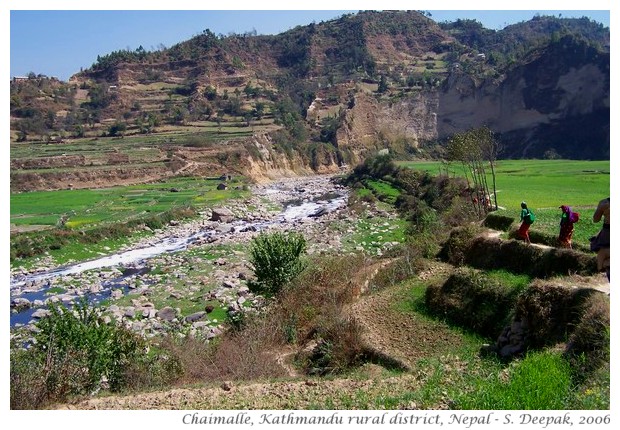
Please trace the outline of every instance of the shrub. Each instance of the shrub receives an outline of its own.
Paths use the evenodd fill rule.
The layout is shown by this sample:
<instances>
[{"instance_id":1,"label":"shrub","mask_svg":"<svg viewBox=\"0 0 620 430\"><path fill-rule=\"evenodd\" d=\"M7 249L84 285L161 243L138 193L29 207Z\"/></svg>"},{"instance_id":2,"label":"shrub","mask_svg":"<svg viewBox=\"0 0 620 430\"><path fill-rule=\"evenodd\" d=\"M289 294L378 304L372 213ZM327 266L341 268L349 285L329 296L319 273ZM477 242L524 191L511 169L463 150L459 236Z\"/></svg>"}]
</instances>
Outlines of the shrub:
<instances>
[{"instance_id":1,"label":"shrub","mask_svg":"<svg viewBox=\"0 0 620 430\"><path fill-rule=\"evenodd\" d=\"M475 237L477 237L480 232L480 227L475 224L469 224L462 227L453 229L450 234L448 240L444 243L439 255L441 259L454 265L459 266L464 265L470 248Z\"/></svg>"},{"instance_id":2,"label":"shrub","mask_svg":"<svg viewBox=\"0 0 620 430\"><path fill-rule=\"evenodd\" d=\"M290 287L280 296L278 306L271 315L278 328L281 343L295 343L304 348L296 358L308 372L319 374L336 373L360 363L363 350L360 327L356 321L346 316L345 306L352 302L353 297L363 292L364 286L380 266L361 254L337 257L321 257L313 260L313 264L291 283ZM315 344L311 351L304 347Z\"/></svg>"},{"instance_id":3,"label":"shrub","mask_svg":"<svg viewBox=\"0 0 620 430\"><path fill-rule=\"evenodd\" d=\"M594 290L566 288L560 285L555 285L542 281L536 281L518 297L515 306L515 314L514 319L524 321L528 329L527 344L528 348L540 348L560 342L565 342L568 336L578 322L585 302L590 295L594 294Z\"/></svg>"},{"instance_id":4,"label":"shrub","mask_svg":"<svg viewBox=\"0 0 620 430\"><path fill-rule=\"evenodd\" d=\"M475 237L466 251L464 263L477 268L489 270L498 269L504 269L516 273L524 273L534 277L545 278L555 276L572 274L589 275L596 273L596 259L594 255L569 249L545 248L529 245L524 242L516 240L502 240L493 238Z\"/></svg>"},{"instance_id":5,"label":"shrub","mask_svg":"<svg viewBox=\"0 0 620 430\"><path fill-rule=\"evenodd\" d=\"M509 320L516 297L525 286L521 279L516 279L514 283L507 279L508 274L501 277L487 274L471 269L462 268L452 275L441 285L431 285L426 289L425 302L426 308L434 315L441 316L452 322L472 330L486 337L494 337L498 335Z\"/></svg>"},{"instance_id":6,"label":"shrub","mask_svg":"<svg viewBox=\"0 0 620 430\"><path fill-rule=\"evenodd\" d=\"M266 378L279 378L287 375L287 370L282 364L281 359L278 354L274 352L279 340L277 324L270 315L253 314L249 316L241 330L235 331L228 331L209 348L209 354L201 359L204 369L198 368L195 363L196 355L190 354L183 348L185 360L190 363L196 378L209 381L240 380L252 380Z\"/></svg>"},{"instance_id":7,"label":"shrub","mask_svg":"<svg viewBox=\"0 0 620 430\"><path fill-rule=\"evenodd\" d=\"M339 318L330 321L330 325L321 328L317 334L318 341L306 363L306 368L309 374L323 375L340 373L360 363L364 356L364 349L361 338L361 327L354 319L348 318Z\"/></svg>"},{"instance_id":8,"label":"shrub","mask_svg":"<svg viewBox=\"0 0 620 430\"><path fill-rule=\"evenodd\" d=\"M12 347L10 351L10 408L13 410L28 410L37 409L48 400L48 394L46 389L45 378L42 376L44 368L44 356L40 354L34 354L30 351Z\"/></svg>"},{"instance_id":9,"label":"shrub","mask_svg":"<svg viewBox=\"0 0 620 430\"><path fill-rule=\"evenodd\" d=\"M569 337L569 339L566 349L566 355L571 363L578 371L576 374L583 375L588 375L609 361L610 349L610 307L609 298L601 294L595 294L588 298L584 304L584 310L580 320Z\"/></svg>"},{"instance_id":10,"label":"shrub","mask_svg":"<svg viewBox=\"0 0 620 430\"><path fill-rule=\"evenodd\" d=\"M508 231L510 227L514 222L515 218L497 213L496 212L492 212L488 214L484 220L483 225L492 229L504 231Z\"/></svg>"},{"instance_id":11,"label":"shrub","mask_svg":"<svg viewBox=\"0 0 620 430\"><path fill-rule=\"evenodd\" d=\"M392 261L384 265L376 274L369 286L370 291L383 289L399 283L414 276L422 270L425 266L425 259L434 257L437 252L437 246L434 242L433 238L428 234L419 234L417 235L408 237L405 243L386 252L386 257L392 259Z\"/></svg>"},{"instance_id":12,"label":"shrub","mask_svg":"<svg viewBox=\"0 0 620 430\"><path fill-rule=\"evenodd\" d=\"M307 266L301 257L306 251L306 242L304 236L298 233L277 233L261 234L253 239L250 249L250 259L256 279L248 282L250 289L254 292L268 296L274 296L290 281L298 275Z\"/></svg>"},{"instance_id":13,"label":"shrub","mask_svg":"<svg viewBox=\"0 0 620 430\"><path fill-rule=\"evenodd\" d=\"M102 388L108 388L116 392L127 386L126 370L140 359L144 349L142 339L123 327L104 323L96 310L89 308L84 299L71 310L59 304L51 304L49 307L51 314L36 323L35 343L28 349L23 349L23 345L11 345L11 408L16 409L35 409L54 402L64 402L71 396L89 394Z\"/></svg>"},{"instance_id":14,"label":"shrub","mask_svg":"<svg viewBox=\"0 0 620 430\"><path fill-rule=\"evenodd\" d=\"M68 393L77 394L88 392L98 387L102 380L106 380L111 390L116 391L124 386L124 369L142 349L143 343L141 339L125 328L111 324L104 323L97 310L89 307L85 300L81 300L72 311L60 304L50 304L49 309L52 314L36 323L38 331L35 336L36 342L35 348L48 356L48 382L53 380L58 372L63 373L68 361L83 369L82 380ZM59 377L57 384L69 383Z\"/></svg>"}]
</instances>

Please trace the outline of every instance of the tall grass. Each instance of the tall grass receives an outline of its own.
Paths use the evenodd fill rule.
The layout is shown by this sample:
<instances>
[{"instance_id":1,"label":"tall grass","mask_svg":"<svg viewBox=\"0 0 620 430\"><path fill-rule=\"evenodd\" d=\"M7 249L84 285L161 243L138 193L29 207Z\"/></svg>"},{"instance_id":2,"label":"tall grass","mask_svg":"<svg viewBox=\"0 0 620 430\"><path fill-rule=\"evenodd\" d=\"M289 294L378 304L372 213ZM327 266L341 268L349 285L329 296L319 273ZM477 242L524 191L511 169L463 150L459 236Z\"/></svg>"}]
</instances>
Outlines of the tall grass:
<instances>
[{"instance_id":1,"label":"tall grass","mask_svg":"<svg viewBox=\"0 0 620 430\"><path fill-rule=\"evenodd\" d=\"M469 392L460 392L455 399L456 409L486 410L557 410L566 409L572 393L571 371L568 363L559 353L550 351L542 351L528 354L523 360L513 362L509 368L486 377L476 376L468 382L473 385Z\"/></svg>"}]
</instances>

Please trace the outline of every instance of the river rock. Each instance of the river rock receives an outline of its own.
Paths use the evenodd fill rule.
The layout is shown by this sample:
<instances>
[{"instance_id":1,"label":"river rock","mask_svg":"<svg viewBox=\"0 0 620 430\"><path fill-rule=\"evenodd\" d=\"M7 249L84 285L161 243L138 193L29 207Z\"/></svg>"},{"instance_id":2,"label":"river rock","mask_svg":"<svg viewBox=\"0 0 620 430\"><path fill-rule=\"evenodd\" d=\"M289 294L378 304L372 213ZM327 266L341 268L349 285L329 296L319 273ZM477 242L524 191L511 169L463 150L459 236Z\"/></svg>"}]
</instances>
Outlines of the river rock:
<instances>
[{"instance_id":1,"label":"river rock","mask_svg":"<svg viewBox=\"0 0 620 430\"><path fill-rule=\"evenodd\" d=\"M163 320L167 321L171 321L175 319L176 317L176 310L173 308L168 306L163 308L157 312L157 317Z\"/></svg>"},{"instance_id":2,"label":"river rock","mask_svg":"<svg viewBox=\"0 0 620 430\"><path fill-rule=\"evenodd\" d=\"M17 297L17 298L13 299L11 303L11 308L15 309L18 311L20 311L25 309L29 309L31 306L31 301L25 298Z\"/></svg>"},{"instance_id":3,"label":"river rock","mask_svg":"<svg viewBox=\"0 0 620 430\"><path fill-rule=\"evenodd\" d=\"M157 310L154 308L144 308L142 313L144 318L152 319L156 317L157 313Z\"/></svg>"},{"instance_id":4,"label":"river rock","mask_svg":"<svg viewBox=\"0 0 620 430\"><path fill-rule=\"evenodd\" d=\"M41 309L37 309L32 315L32 318L40 319L50 315L52 313L47 309L39 308Z\"/></svg>"},{"instance_id":5,"label":"river rock","mask_svg":"<svg viewBox=\"0 0 620 430\"><path fill-rule=\"evenodd\" d=\"M136 312L135 308L130 306L131 307L126 307L124 311L123 316L127 318L134 318L136 313Z\"/></svg>"},{"instance_id":6,"label":"river rock","mask_svg":"<svg viewBox=\"0 0 620 430\"><path fill-rule=\"evenodd\" d=\"M222 282L222 286L226 288L234 288L238 286L240 281L231 279L226 279Z\"/></svg>"},{"instance_id":7,"label":"river rock","mask_svg":"<svg viewBox=\"0 0 620 430\"><path fill-rule=\"evenodd\" d=\"M212 211L211 220L225 223L229 223L233 221L234 219L234 214L229 209L225 208L214 208Z\"/></svg>"},{"instance_id":8,"label":"river rock","mask_svg":"<svg viewBox=\"0 0 620 430\"><path fill-rule=\"evenodd\" d=\"M204 311L200 311L189 315L185 317L185 321L189 323L192 323L201 320L206 314L206 312Z\"/></svg>"}]
</instances>

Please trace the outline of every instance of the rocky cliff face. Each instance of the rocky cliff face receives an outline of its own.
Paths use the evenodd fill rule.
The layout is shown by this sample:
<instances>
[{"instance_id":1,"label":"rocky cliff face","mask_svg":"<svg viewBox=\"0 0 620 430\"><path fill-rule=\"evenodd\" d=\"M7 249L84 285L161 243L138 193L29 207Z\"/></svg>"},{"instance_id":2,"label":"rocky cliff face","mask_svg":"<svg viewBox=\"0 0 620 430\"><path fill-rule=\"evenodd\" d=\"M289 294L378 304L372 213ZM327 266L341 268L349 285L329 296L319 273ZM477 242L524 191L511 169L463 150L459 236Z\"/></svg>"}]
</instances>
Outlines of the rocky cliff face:
<instances>
[{"instance_id":1,"label":"rocky cliff face","mask_svg":"<svg viewBox=\"0 0 620 430\"><path fill-rule=\"evenodd\" d=\"M555 157L582 159L605 159L609 157L610 84L609 77L609 54L601 53L570 37L566 38L532 53L524 63L495 78L478 78L455 67L438 89L414 92L397 100L383 100L363 95L356 97L354 107L346 112L344 126L338 133L338 147L354 152L356 159L363 158L363 154L385 148L399 152L418 147L419 143L446 139L452 134L487 125L495 132L501 144L501 156L508 158L532 158Z\"/></svg>"},{"instance_id":2,"label":"rocky cliff face","mask_svg":"<svg viewBox=\"0 0 620 430\"><path fill-rule=\"evenodd\" d=\"M439 93L432 91L417 92L394 102L378 100L374 97L362 93L356 97L354 107L346 111L343 127L338 130L337 139L339 149L350 153L352 162L359 162L367 155L383 149L387 149L397 152L406 152L418 147L422 141L431 141L437 139L437 112L439 108Z\"/></svg>"},{"instance_id":3,"label":"rocky cliff face","mask_svg":"<svg viewBox=\"0 0 620 430\"><path fill-rule=\"evenodd\" d=\"M262 182L284 177L288 177L302 175L308 175L316 173L334 173L339 171L340 167L337 159L327 156L319 160L313 168L312 163L298 152L293 152L289 153L279 152L274 149L273 141L268 133L260 133L255 135L246 142L250 150L246 152L243 169L243 173L257 182Z\"/></svg>"},{"instance_id":4,"label":"rocky cliff face","mask_svg":"<svg viewBox=\"0 0 620 430\"><path fill-rule=\"evenodd\" d=\"M526 63L511 70L500 79L479 81L458 71L453 72L448 78L439 94L439 108L437 114L437 133L440 138L444 138L456 132L487 125L499 135L503 144L503 155L512 158L543 157L548 150L566 158L605 158L609 156L609 123L609 55L600 53L570 38L565 38L543 50L532 54ZM575 123L587 127L580 132L575 129ZM590 138L583 135L586 130Z\"/></svg>"}]
</instances>

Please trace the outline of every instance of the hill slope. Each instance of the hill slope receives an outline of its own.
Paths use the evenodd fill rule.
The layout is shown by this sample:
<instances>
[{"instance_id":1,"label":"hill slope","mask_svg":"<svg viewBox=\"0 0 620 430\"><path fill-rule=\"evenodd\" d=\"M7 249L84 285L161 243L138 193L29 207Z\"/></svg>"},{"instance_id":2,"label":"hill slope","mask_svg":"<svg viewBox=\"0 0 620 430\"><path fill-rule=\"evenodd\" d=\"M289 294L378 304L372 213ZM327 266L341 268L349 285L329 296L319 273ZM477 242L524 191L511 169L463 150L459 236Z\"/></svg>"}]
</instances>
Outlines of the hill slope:
<instances>
[{"instance_id":1,"label":"hill slope","mask_svg":"<svg viewBox=\"0 0 620 430\"><path fill-rule=\"evenodd\" d=\"M455 132L485 125L493 130L501 144L500 157L551 157L602 159L609 158L609 30L585 18L577 20L541 17L497 31L486 30L471 20L439 25L421 13L410 11L366 11L307 26L299 26L276 36L239 35L217 36L209 30L169 48L153 52L121 50L100 56L92 67L73 76L68 83L35 75L11 82L11 135L13 143L66 143L100 138L104 152L109 140L132 137L149 147L157 147L169 154L161 159L168 162L177 148L162 148L162 143L196 147L208 144L224 152L231 134L250 138L257 133L266 133L282 155L300 157L305 170L333 169L333 165L353 164L382 148L406 156L425 156L427 147L439 144ZM251 159L242 170L261 161L256 150L242 149L240 158ZM213 156L209 159L225 171L235 164ZM19 156L18 145L11 158Z\"/></svg>"}]
</instances>

